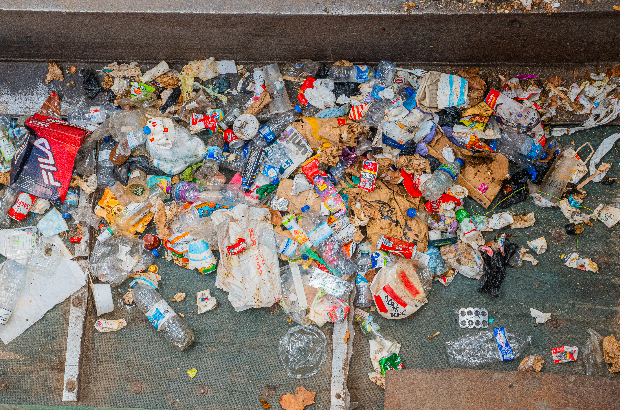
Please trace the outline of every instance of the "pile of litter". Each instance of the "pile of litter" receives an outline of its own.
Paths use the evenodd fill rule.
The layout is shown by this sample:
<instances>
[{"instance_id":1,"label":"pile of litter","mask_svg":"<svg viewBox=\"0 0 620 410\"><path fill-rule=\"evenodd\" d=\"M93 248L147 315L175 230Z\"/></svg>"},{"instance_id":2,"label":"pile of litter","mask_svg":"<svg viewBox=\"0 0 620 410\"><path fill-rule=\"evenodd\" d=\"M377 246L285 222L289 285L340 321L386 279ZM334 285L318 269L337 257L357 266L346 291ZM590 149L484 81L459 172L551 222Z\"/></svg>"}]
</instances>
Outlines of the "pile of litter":
<instances>
[{"instance_id":1,"label":"pile of litter","mask_svg":"<svg viewBox=\"0 0 620 410\"><path fill-rule=\"evenodd\" d=\"M330 66L307 60L248 69L233 62L210 59L190 62L177 71L164 61L144 73L138 64L108 64L99 71L81 69L83 91L91 99L104 92L110 102L100 106L64 105L56 91L51 93L38 112L18 117L0 116L0 144L3 191L0 200L0 253L8 258L0 269L0 337L7 344L43 316L46 311L87 285L99 316L111 313L116 305L136 306L171 345L182 351L190 347L196 338L173 303L193 303L193 294L178 293L168 302L157 291L167 278L158 272L159 257L196 273L217 275L216 286L228 293L228 301L236 311L278 305L296 325L279 339L279 355L290 378L315 376L326 360L328 342L320 327L333 322L332 404L349 409L346 376L355 333L353 321L370 341L371 381L385 388L385 371L403 368L399 342L382 334L374 318L405 319L424 306L435 281L447 287L458 273L478 282L478 291L499 298L504 277L527 261L535 265L550 246L544 236L516 244L505 230L527 228L537 223L535 213L516 214L507 208L530 199L539 207L556 207L566 218L566 234L579 235L586 229L612 228L620 219L620 204L607 203L590 210L583 205L589 183L612 184L611 164L600 162L620 137L619 133L606 138L596 150L589 144L577 147L559 142L560 135L608 123L620 114L619 66L567 86L557 76L546 81L527 75L504 80L502 90L489 89L477 69L462 70L456 74L402 68L384 60L375 68L342 61ZM446 353L453 366L470 366L518 358L528 346L531 338L493 327L486 308L458 309L458 326L476 331L446 343ZM592 333L584 353L592 360L606 360L618 372L617 340ZM589 116L581 127L549 131L542 122L556 116L558 108ZM301 409L314 402L314 394L302 388L279 399L283 408ZM566 266L598 273L596 262L574 251L561 257ZM198 313L207 315L219 305L208 289L195 289ZM128 332L126 319L97 319L95 330ZM577 346L560 346L551 352L555 363L577 360ZM523 358L518 370L541 371L544 360L536 355ZM51 62L46 82L63 81L63 69ZM530 309L538 324L551 319L551 314ZM472 211L471 200L489 210L484 215ZM123 288L122 301L114 300L111 287Z\"/></svg>"}]
</instances>

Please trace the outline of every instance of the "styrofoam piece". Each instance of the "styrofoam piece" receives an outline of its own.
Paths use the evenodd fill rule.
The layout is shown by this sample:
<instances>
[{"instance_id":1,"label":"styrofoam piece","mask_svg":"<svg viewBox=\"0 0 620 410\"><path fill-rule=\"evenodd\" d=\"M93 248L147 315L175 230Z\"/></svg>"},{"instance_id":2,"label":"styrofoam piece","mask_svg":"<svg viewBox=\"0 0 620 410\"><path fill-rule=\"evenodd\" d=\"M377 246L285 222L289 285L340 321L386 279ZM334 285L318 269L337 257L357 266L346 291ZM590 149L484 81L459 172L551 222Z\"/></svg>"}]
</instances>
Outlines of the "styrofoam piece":
<instances>
[{"instance_id":1,"label":"styrofoam piece","mask_svg":"<svg viewBox=\"0 0 620 410\"><path fill-rule=\"evenodd\" d=\"M101 316L103 314L111 312L114 310L114 304L112 299L111 286L110 284L94 284L92 286L93 294L95 305L97 312L97 316Z\"/></svg>"}]
</instances>

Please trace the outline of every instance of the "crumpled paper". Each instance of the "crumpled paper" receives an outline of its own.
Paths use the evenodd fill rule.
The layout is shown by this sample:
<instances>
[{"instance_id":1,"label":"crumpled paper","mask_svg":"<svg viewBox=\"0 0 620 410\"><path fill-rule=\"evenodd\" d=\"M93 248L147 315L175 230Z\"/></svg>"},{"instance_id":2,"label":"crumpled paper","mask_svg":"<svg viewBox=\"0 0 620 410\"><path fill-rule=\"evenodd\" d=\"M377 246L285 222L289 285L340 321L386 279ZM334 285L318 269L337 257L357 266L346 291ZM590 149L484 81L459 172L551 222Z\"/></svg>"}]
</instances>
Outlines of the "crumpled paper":
<instances>
[{"instance_id":1,"label":"crumpled paper","mask_svg":"<svg viewBox=\"0 0 620 410\"><path fill-rule=\"evenodd\" d=\"M609 370L611 374L612 373L620 372L620 341L615 338L613 334L608 336L603 339L603 354L606 362L612 365Z\"/></svg>"},{"instance_id":2,"label":"crumpled paper","mask_svg":"<svg viewBox=\"0 0 620 410\"><path fill-rule=\"evenodd\" d=\"M209 289L203 291L197 292L197 298L198 314L200 314L214 309L217 305L217 301L215 297L211 296Z\"/></svg>"},{"instance_id":3,"label":"crumpled paper","mask_svg":"<svg viewBox=\"0 0 620 410\"><path fill-rule=\"evenodd\" d=\"M519 365L518 371L529 372L540 372L544 363L544 361L541 356L531 355L524 358Z\"/></svg>"},{"instance_id":4,"label":"crumpled paper","mask_svg":"<svg viewBox=\"0 0 620 410\"><path fill-rule=\"evenodd\" d=\"M125 327L128 323L123 319L116 320L97 320L95 324L95 329L100 332L111 332L119 330Z\"/></svg>"},{"instance_id":5,"label":"crumpled paper","mask_svg":"<svg viewBox=\"0 0 620 410\"><path fill-rule=\"evenodd\" d=\"M531 226L536 222L535 215L532 211L531 213L530 213L526 215L513 215L513 223L511 224L511 228L513 229L530 227Z\"/></svg>"},{"instance_id":6,"label":"crumpled paper","mask_svg":"<svg viewBox=\"0 0 620 410\"><path fill-rule=\"evenodd\" d=\"M595 262L590 259L582 258L575 252L570 254L562 257L564 264L569 267L578 269L586 271L598 272L598 267Z\"/></svg>"},{"instance_id":7,"label":"crumpled paper","mask_svg":"<svg viewBox=\"0 0 620 410\"><path fill-rule=\"evenodd\" d=\"M530 315L536 319L536 323L539 324L545 323L549 320L551 319L551 313L544 313L536 309L532 308L530 308Z\"/></svg>"},{"instance_id":8,"label":"crumpled paper","mask_svg":"<svg viewBox=\"0 0 620 410\"><path fill-rule=\"evenodd\" d=\"M547 249L547 242L544 236L531 241L528 241L527 243L533 251L540 255L540 254L544 253Z\"/></svg>"}]
</instances>

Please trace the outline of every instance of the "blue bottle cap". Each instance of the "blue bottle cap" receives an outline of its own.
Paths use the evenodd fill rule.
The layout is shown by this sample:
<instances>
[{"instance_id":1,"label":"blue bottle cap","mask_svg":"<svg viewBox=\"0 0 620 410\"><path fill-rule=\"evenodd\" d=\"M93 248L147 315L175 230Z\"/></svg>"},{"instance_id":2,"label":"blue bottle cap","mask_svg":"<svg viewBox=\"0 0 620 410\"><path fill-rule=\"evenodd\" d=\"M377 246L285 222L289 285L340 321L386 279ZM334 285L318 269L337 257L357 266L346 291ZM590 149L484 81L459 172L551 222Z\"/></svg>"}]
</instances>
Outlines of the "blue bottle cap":
<instances>
[{"instance_id":1,"label":"blue bottle cap","mask_svg":"<svg viewBox=\"0 0 620 410\"><path fill-rule=\"evenodd\" d=\"M302 258L303 260L307 260L309 259L308 255L304 254L303 253Z\"/></svg>"},{"instance_id":2,"label":"blue bottle cap","mask_svg":"<svg viewBox=\"0 0 620 410\"><path fill-rule=\"evenodd\" d=\"M303 212L307 211L308 209L309 211L309 207L310 206L306 205L302 207L301 210Z\"/></svg>"},{"instance_id":3,"label":"blue bottle cap","mask_svg":"<svg viewBox=\"0 0 620 410\"><path fill-rule=\"evenodd\" d=\"M157 250L155 249L153 249L152 252L153 253L155 257L159 257L160 256Z\"/></svg>"},{"instance_id":4,"label":"blue bottle cap","mask_svg":"<svg viewBox=\"0 0 620 410\"><path fill-rule=\"evenodd\" d=\"M464 163L464 161L460 158L458 158L455 160L458 164L459 162L460 167L462 167Z\"/></svg>"},{"instance_id":5,"label":"blue bottle cap","mask_svg":"<svg viewBox=\"0 0 620 410\"><path fill-rule=\"evenodd\" d=\"M414 218L416 216L417 212L417 210L412 208L409 208L407 211L407 215L412 218Z\"/></svg>"},{"instance_id":6,"label":"blue bottle cap","mask_svg":"<svg viewBox=\"0 0 620 410\"><path fill-rule=\"evenodd\" d=\"M65 219L69 219L71 218L71 214L69 213L63 213L61 216Z\"/></svg>"},{"instance_id":7,"label":"blue bottle cap","mask_svg":"<svg viewBox=\"0 0 620 410\"><path fill-rule=\"evenodd\" d=\"M105 142L108 142L110 138L109 136L105 136L104 139Z\"/></svg>"},{"instance_id":8,"label":"blue bottle cap","mask_svg":"<svg viewBox=\"0 0 620 410\"><path fill-rule=\"evenodd\" d=\"M301 107L298 106L300 105L297 105L293 108L298 112L296 113L301 113L302 111Z\"/></svg>"},{"instance_id":9,"label":"blue bottle cap","mask_svg":"<svg viewBox=\"0 0 620 410\"><path fill-rule=\"evenodd\" d=\"M143 127L143 132L147 135L149 135L151 133L151 129L147 126Z\"/></svg>"}]
</instances>

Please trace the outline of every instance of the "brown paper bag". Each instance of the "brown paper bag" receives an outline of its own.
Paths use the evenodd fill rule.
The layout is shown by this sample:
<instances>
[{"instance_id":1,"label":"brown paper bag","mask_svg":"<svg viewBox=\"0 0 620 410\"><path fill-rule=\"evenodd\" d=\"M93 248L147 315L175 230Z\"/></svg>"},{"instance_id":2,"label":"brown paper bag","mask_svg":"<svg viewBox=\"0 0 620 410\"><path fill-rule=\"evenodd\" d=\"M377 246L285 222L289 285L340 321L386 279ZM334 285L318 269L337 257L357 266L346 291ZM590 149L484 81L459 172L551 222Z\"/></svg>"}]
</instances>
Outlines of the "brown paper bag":
<instances>
[{"instance_id":1,"label":"brown paper bag","mask_svg":"<svg viewBox=\"0 0 620 410\"><path fill-rule=\"evenodd\" d=\"M306 139L311 147L315 150L322 147L326 148L331 145L350 146L355 146L357 143L357 138L360 132L360 125L347 117L325 118L303 117L301 122L295 122L293 125Z\"/></svg>"},{"instance_id":2,"label":"brown paper bag","mask_svg":"<svg viewBox=\"0 0 620 410\"><path fill-rule=\"evenodd\" d=\"M502 155L494 153L478 153L474 154L467 150L458 147L449 141L447 137L438 131L438 135L427 145L429 154L443 162L445 160L441 153L444 147L448 146L452 148L457 158L463 158L464 164L459 176L455 183L464 187L468 190L470 196L486 209L489 206L499 192L501 188L503 180L509 178L509 160Z\"/></svg>"}]
</instances>

